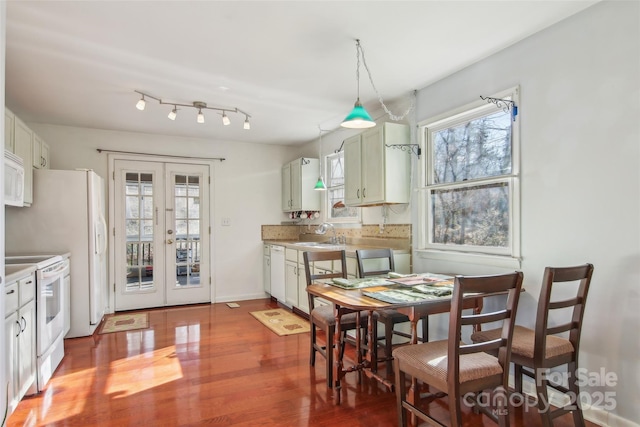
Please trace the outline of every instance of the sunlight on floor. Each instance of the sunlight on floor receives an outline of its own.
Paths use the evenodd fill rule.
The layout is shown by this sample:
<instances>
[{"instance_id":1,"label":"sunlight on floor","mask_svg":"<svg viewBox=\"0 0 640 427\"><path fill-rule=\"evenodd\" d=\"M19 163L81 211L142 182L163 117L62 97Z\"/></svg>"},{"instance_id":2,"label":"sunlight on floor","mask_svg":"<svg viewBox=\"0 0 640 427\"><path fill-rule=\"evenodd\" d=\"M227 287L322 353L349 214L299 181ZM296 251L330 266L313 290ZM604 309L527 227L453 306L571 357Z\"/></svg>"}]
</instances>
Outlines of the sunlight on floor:
<instances>
[{"instance_id":1,"label":"sunlight on floor","mask_svg":"<svg viewBox=\"0 0 640 427\"><path fill-rule=\"evenodd\" d=\"M164 348L115 361L111 363L109 376L105 390L105 394L114 398L122 398L165 384L183 377L179 359L176 355L175 345Z\"/></svg>"}]
</instances>

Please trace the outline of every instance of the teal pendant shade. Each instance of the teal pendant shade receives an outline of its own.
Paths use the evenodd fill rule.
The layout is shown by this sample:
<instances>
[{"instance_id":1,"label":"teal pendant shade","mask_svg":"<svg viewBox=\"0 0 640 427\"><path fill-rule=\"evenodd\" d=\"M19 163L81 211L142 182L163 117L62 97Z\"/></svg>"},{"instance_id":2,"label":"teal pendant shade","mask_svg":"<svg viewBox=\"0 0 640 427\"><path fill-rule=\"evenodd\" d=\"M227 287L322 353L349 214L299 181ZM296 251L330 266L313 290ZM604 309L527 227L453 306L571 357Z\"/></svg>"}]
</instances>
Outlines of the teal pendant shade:
<instances>
[{"instance_id":1,"label":"teal pendant shade","mask_svg":"<svg viewBox=\"0 0 640 427\"><path fill-rule=\"evenodd\" d=\"M342 127L349 128L359 129L370 128L376 126L376 123L362 105L358 97L353 109L350 113L344 120L341 124Z\"/></svg>"},{"instance_id":2,"label":"teal pendant shade","mask_svg":"<svg viewBox=\"0 0 640 427\"><path fill-rule=\"evenodd\" d=\"M321 191L323 191L327 189L323 179L321 175L318 179L317 183L315 185L314 190Z\"/></svg>"}]
</instances>

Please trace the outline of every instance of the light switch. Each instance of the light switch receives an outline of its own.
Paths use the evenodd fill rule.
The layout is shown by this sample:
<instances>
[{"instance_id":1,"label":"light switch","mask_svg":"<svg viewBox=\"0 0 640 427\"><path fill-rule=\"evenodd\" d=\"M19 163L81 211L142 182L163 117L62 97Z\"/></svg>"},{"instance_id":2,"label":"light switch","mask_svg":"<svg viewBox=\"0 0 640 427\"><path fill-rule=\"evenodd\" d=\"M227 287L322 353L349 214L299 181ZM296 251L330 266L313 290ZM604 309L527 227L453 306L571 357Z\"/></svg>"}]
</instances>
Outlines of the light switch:
<instances>
[{"instance_id":1,"label":"light switch","mask_svg":"<svg viewBox=\"0 0 640 427\"><path fill-rule=\"evenodd\" d=\"M230 226L231 224L231 219L228 217L223 217L222 220L221 225L224 226Z\"/></svg>"}]
</instances>

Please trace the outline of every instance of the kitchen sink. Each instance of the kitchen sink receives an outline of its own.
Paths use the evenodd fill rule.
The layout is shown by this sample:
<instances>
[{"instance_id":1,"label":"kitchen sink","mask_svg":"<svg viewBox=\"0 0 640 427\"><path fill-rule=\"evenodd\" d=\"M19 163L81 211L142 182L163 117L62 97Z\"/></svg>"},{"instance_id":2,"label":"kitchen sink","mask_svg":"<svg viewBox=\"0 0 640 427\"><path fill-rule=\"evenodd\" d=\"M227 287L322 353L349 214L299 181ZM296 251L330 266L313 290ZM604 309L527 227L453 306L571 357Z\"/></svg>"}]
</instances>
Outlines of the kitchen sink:
<instances>
[{"instance_id":1,"label":"kitchen sink","mask_svg":"<svg viewBox=\"0 0 640 427\"><path fill-rule=\"evenodd\" d=\"M340 244L336 244L328 242L296 242L298 243L293 243L293 245L298 246L310 247L314 248L335 249L344 249L345 245Z\"/></svg>"}]
</instances>

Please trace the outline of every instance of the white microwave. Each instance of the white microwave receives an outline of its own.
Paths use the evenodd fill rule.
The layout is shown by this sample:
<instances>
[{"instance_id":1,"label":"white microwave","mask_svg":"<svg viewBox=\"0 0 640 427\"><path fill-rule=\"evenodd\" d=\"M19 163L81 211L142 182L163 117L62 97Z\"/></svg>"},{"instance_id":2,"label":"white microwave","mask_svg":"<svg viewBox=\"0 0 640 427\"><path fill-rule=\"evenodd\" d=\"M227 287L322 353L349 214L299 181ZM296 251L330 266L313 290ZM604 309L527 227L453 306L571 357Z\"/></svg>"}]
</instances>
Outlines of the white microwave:
<instances>
[{"instance_id":1,"label":"white microwave","mask_svg":"<svg viewBox=\"0 0 640 427\"><path fill-rule=\"evenodd\" d=\"M4 164L4 201L5 205L16 206L23 206L24 196L24 166L23 159L16 155L5 149Z\"/></svg>"}]
</instances>

